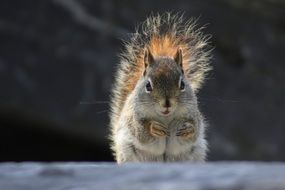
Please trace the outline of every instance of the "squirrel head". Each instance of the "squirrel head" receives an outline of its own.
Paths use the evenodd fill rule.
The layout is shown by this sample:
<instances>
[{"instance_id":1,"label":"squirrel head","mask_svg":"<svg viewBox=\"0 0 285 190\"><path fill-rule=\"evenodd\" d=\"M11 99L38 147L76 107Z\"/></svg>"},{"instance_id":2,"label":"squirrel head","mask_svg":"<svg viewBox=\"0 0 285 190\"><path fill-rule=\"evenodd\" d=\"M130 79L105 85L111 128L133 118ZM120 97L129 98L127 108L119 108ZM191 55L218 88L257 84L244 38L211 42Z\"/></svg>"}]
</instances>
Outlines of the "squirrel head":
<instances>
[{"instance_id":1,"label":"squirrel head","mask_svg":"<svg viewBox=\"0 0 285 190\"><path fill-rule=\"evenodd\" d=\"M183 109L183 107L188 106L190 102L196 101L195 96L192 90L190 85L186 79L184 75L183 66L183 52L179 47L176 53L173 57L164 56L160 56L154 57L149 49L145 49L144 56L144 71L142 74L142 76L137 88L139 88L139 93L137 101L139 106L145 106L144 111L152 112L154 111L161 116L168 116L174 113L178 109Z\"/></svg>"}]
</instances>

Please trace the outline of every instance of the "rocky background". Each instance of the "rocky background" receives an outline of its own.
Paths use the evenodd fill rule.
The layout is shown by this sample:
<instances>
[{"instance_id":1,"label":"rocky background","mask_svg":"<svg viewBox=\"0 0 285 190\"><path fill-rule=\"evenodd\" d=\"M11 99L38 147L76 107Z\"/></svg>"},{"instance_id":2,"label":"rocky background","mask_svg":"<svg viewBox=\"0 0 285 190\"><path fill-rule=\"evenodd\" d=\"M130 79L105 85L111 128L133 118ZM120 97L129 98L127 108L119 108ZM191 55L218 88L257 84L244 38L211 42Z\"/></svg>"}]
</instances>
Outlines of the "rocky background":
<instances>
[{"instance_id":1,"label":"rocky background","mask_svg":"<svg viewBox=\"0 0 285 190\"><path fill-rule=\"evenodd\" d=\"M212 65L214 69L209 76L206 84L199 94L200 107L210 125L207 132L210 146L209 160L285 160L284 146L285 122L285 74L284 56L285 46L285 1L281 0L191 0L161 1L143 0L139 1L123 0L119 1L111 0L98 1L90 0L5 0L0 3L0 161L108 161L113 159L108 147L108 105L110 90L114 76L115 67L118 62L118 54L122 49L122 39L127 39L127 33L134 31L135 26L152 13L169 11L185 13L185 17L199 17L199 25L206 25L205 33L212 35L213 57Z\"/></svg>"}]
</instances>

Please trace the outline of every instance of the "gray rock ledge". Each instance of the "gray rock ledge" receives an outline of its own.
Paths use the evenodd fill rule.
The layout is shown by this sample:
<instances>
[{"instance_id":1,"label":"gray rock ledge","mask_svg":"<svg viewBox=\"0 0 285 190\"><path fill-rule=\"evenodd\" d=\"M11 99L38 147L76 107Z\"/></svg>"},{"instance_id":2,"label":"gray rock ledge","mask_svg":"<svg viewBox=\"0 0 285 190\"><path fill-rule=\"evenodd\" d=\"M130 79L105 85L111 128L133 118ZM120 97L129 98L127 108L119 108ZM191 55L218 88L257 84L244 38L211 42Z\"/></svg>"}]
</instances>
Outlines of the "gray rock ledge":
<instances>
[{"instance_id":1,"label":"gray rock ledge","mask_svg":"<svg viewBox=\"0 0 285 190\"><path fill-rule=\"evenodd\" d=\"M113 163L54 163L50 164L42 163L4 163L0 164L0 190L89 190L98 189L102 190L106 189L127 190L131 189L138 190L152 190L156 189L167 190L215 190L285 190L285 163L237 162L210 162L203 164L184 163L166 164L161 163L137 164L127 164L119 166Z\"/></svg>"}]
</instances>

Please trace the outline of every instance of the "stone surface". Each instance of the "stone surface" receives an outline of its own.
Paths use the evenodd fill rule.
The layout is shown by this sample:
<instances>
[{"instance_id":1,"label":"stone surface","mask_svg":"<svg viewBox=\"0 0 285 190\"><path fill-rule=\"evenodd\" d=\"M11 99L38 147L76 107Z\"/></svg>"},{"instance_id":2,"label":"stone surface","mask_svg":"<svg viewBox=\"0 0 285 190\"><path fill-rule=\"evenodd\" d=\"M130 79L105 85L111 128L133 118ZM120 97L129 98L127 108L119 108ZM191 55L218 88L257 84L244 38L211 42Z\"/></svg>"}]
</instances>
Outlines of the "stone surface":
<instances>
[{"instance_id":1,"label":"stone surface","mask_svg":"<svg viewBox=\"0 0 285 190\"><path fill-rule=\"evenodd\" d=\"M131 189L138 190L147 190L151 189L164 190L182 190L186 189L197 190L285 190L285 163L279 163L238 162L216 162L218 163L194 164L186 163L182 164L178 163L172 164L129 164L118 166L112 163L56 163L52 164L30 163L8 163L0 164L0 190L77 190L106 189L127 190Z\"/></svg>"}]
</instances>

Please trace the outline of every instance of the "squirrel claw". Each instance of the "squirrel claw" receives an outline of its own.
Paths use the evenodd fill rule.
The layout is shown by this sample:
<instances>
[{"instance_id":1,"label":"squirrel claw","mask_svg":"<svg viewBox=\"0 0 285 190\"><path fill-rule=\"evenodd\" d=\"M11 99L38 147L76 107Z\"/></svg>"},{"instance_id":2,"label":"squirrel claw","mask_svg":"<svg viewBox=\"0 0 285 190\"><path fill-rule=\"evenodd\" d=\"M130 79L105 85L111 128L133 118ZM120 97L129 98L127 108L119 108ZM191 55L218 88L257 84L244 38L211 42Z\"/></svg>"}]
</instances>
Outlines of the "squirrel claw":
<instances>
[{"instance_id":1,"label":"squirrel claw","mask_svg":"<svg viewBox=\"0 0 285 190\"><path fill-rule=\"evenodd\" d=\"M193 138L194 134L195 134L195 130L193 124L189 122L187 122L185 123L178 128L177 131L176 136L182 137L183 139L187 140Z\"/></svg>"},{"instance_id":2,"label":"squirrel claw","mask_svg":"<svg viewBox=\"0 0 285 190\"><path fill-rule=\"evenodd\" d=\"M156 122L152 122L150 126L150 134L155 137L165 137L170 135L169 132L166 127Z\"/></svg>"}]
</instances>

